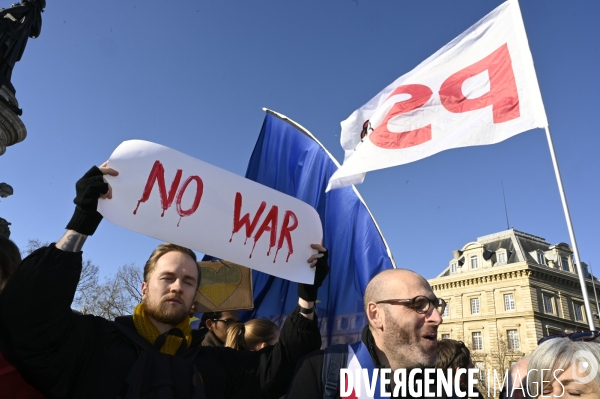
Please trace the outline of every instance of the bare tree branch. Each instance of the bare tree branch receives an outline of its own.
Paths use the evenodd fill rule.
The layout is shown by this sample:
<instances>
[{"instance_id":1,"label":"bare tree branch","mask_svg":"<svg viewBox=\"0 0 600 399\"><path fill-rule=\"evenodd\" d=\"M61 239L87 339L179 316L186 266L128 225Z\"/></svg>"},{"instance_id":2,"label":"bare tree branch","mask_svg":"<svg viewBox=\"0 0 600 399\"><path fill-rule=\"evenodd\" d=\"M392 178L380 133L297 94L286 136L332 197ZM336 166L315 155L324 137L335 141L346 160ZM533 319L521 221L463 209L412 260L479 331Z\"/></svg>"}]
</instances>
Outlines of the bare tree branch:
<instances>
[{"instance_id":1,"label":"bare tree branch","mask_svg":"<svg viewBox=\"0 0 600 399\"><path fill-rule=\"evenodd\" d=\"M87 292L94 289L98 284L98 278L99 270L98 266L94 265L91 260L85 260L82 265L82 270L76 292L76 296L74 302L75 307L82 308L86 300L81 301L81 299L90 295ZM31 253L40 248L50 245L50 243L42 241L38 239L28 239L28 243L26 247L22 252L23 257L30 255Z\"/></svg>"},{"instance_id":2,"label":"bare tree branch","mask_svg":"<svg viewBox=\"0 0 600 399\"><path fill-rule=\"evenodd\" d=\"M47 246L51 243L45 242L40 241L42 240L36 239L28 239L28 243L26 248L20 252L23 258L29 255L33 252L39 248L46 246Z\"/></svg>"},{"instance_id":3,"label":"bare tree branch","mask_svg":"<svg viewBox=\"0 0 600 399\"><path fill-rule=\"evenodd\" d=\"M511 349L507 337L498 332L495 343L492 343L490 349L486 351L478 351L474 350L474 343L471 341L466 344L470 350L472 359L476 366L480 362L484 364L484 369L496 370L501 381L506 371L510 367L512 362L521 358L525 355L517 349ZM494 380L487 381L487 373L484 371L479 379L477 387L482 394L487 398L488 384L489 384L490 392L493 396L494 388ZM498 388L495 394L499 394Z\"/></svg>"},{"instance_id":4,"label":"bare tree branch","mask_svg":"<svg viewBox=\"0 0 600 399\"><path fill-rule=\"evenodd\" d=\"M84 314L93 314L113 321L115 317L132 314L134 307L142 301L141 287L143 280L143 270L133 263L121 266L114 276L105 277L103 282L99 283L99 267L93 264L91 260L85 260L82 265L82 270L72 307ZM27 247L22 253L23 257L27 256L39 248L50 244L37 239L29 239Z\"/></svg>"},{"instance_id":5,"label":"bare tree branch","mask_svg":"<svg viewBox=\"0 0 600 399\"><path fill-rule=\"evenodd\" d=\"M115 317L131 314L135 306L141 302L142 298L141 292L142 270L134 264L121 266L113 277L106 277L102 284L97 284L91 289L84 291L78 299L80 306L81 312L85 314L93 314L113 321Z\"/></svg>"},{"instance_id":6,"label":"bare tree branch","mask_svg":"<svg viewBox=\"0 0 600 399\"><path fill-rule=\"evenodd\" d=\"M91 260L86 260L83 264L79 282L78 284L77 291L80 292L91 289L93 287L98 285L98 276L99 270L98 266L92 264Z\"/></svg>"},{"instance_id":7,"label":"bare tree branch","mask_svg":"<svg viewBox=\"0 0 600 399\"><path fill-rule=\"evenodd\" d=\"M139 266L138 268L134 263L125 265L118 270L117 275L120 278L122 286L136 303L140 303L142 300L142 296L141 287L143 280L143 271Z\"/></svg>"}]
</instances>

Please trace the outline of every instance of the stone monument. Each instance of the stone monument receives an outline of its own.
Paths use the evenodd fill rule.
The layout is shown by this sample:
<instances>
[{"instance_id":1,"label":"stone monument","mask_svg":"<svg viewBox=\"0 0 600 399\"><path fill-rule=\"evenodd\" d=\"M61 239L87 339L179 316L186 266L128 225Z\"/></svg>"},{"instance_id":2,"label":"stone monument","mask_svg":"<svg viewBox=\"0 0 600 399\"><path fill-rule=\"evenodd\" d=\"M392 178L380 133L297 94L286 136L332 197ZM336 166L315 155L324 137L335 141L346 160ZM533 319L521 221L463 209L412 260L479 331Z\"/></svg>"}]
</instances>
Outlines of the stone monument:
<instances>
[{"instance_id":1,"label":"stone monument","mask_svg":"<svg viewBox=\"0 0 600 399\"><path fill-rule=\"evenodd\" d=\"M11 82L12 73L15 63L20 61L29 38L37 38L41 32L42 22L41 14L46 6L46 0L21 0L21 2L12 4L10 8L0 8L0 155L5 153L6 147L21 142L26 138L27 132L25 126L20 118L22 111L19 107L16 97L16 91ZM0 217L0 235L9 238L11 223ZM13 190L11 186L5 183L0 183L0 198L5 198L13 194Z\"/></svg>"},{"instance_id":2,"label":"stone monument","mask_svg":"<svg viewBox=\"0 0 600 399\"><path fill-rule=\"evenodd\" d=\"M9 239L10 235L10 231L9 226L12 224L0 217L0 236L3 236ZM9 185L5 183L0 183L0 198L5 198L13 194L13 188Z\"/></svg>"},{"instance_id":3,"label":"stone monument","mask_svg":"<svg viewBox=\"0 0 600 399\"><path fill-rule=\"evenodd\" d=\"M46 6L46 0L22 0L21 3L12 4L10 8L0 9L0 155L4 154L6 147L22 141L26 138L26 128L19 117L22 113L15 96L16 91L11 82L12 71L16 62L20 61L29 38L37 38L41 32L42 22L41 14Z\"/></svg>"}]
</instances>

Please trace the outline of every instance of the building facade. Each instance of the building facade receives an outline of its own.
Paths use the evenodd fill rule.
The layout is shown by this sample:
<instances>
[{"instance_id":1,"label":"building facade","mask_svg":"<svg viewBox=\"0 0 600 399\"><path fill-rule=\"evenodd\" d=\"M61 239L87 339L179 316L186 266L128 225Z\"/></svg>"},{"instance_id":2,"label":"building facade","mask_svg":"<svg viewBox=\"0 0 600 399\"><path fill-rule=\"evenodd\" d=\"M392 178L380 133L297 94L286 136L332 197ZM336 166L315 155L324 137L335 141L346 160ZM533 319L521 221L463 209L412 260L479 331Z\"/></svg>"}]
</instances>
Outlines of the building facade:
<instances>
[{"instance_id":1,"label":"building facade","mask_svg":"<svg viewBox=\"0 0 600 399\"><path fill-rule=\"evenodd\" d=\"M470 348L476 366L481 369L503 369L509 367L512 362L533 352L539 339L548 335L589 329L585 311L582 293L571 247L563 242L553 246L540 237L512 229L482 237L454 252L447 268L437 277L429 281L435 294L448 302L443 322L438 331L438 338L450 338L462 341ZM586 263L582 265L593 315L598 314L591 278ZM596 327L600 327L598 317L594 315ZM598 291L598 281L594 279Z\"/></svg>"}]
</instances>

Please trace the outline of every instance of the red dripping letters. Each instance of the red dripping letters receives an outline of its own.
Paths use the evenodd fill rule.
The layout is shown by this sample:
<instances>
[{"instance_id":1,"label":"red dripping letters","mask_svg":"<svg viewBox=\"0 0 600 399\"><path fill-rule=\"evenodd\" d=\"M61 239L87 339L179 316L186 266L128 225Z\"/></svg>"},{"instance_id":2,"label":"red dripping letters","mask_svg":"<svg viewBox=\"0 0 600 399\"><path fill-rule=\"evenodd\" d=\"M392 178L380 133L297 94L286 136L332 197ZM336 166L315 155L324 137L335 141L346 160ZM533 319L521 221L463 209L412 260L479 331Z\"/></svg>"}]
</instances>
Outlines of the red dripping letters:
<instances>
[{"instance_id":1,"label":"red dripping letters","mask_svg":"<svg viewBox=\"0 0 600 399\"><path fill-rule=\"evenodd\" d=\"M272 248L277 246L273 262L275 264L279 250L283 247L284 241L287 243L288 249L286 263L293 252L293 246L291 232L297 228L298 224L298 220L295 214L289 210L285 211L278 241L277 239L279 208L275 205L273 205L263 220L253 237L254 241L252 250L249 256L251 258L257 243L264 233L268 232L269 242L269 248L266 256L270 256ZM242 194L238 191L235 197L232 235L229 241L232 242L233 236L245 226L245 238L244 245L252 235L265 209L267 204L263 201L259 206L251 221L249 212L241 216L242 198Z\"/></svg>"},{"instance_id":2,"label":"red dripping letters","mask_svg":"<svg viewBox=\"0 0 600 399\"><path fill-rule=\"evenodd\" d=\"M289 250L288 251L288 255L286 258L286 263L289 259L289 257L293 252L293 245L290 233L292 231L298 226L298 221L296 216L293 212L288 210L285 214L282 226L281 234L279 240L275 257L274 262L277 256L277 252L282 248L284 240L287 240ZM292 219L292 225L289 225L290 219Z\"/></svg>"},{"instance_id":3,"label":"red dripping letters","mask_svg":"<svg viewBox=\"0 0 600 399\"><path fill-rule=\"evenodd\" d=\"M240 192L236 193L234 209L234 222L231 239L228 241L231 242L234 234L238 232L245 224L246 228L246 240L244 241L244 245L246 244L247 240L252 234L257 224L259 219L263 212L266 207L266 202L264 201L261 203L251 223L249 214L246 214L240 219L242 200L242 196Z\"/></svg>"},{"instance_id":4,"label":"red dripping letters","mask_svg":"<svg viewBox=\"0 0 600 399\"><path fill-rule=\"evenodd\" d=\"M519 98L511 58L506 43L483 59L453 74L442 83L439 92L441 104L448 111L454 113L460 113L482 109L491 105L493 116L493 123L498 124L518 118L520 115ZM409 94L411 98L395 103L388 112L379 126L372 131L369 137L373 144L381 148L396 149L406 148L418 145L431 140L431 124L425 124L420 128L403 132L392 132L388 130L388 122L394 118L423 107L431 98L433 94L429 87L419 84L409 84L397 87L388 98L400 94ZM477 98L469 99L465 97L462 91L463 83L468 79L485 71L489 74L489 91Z\"/></svg>"},{"instance_id":5,"label":"red dripping letters","mask_svg":"<svg viewBox=\"0 0 600 399\"><path fill-rule=\"evenodd\" d=\"M290 210L283 211L283 219L281 225L279 221L279 206L273 205L263 218L267 205L263 200L254 214L246 213L242 215L242 204L243 198L241 193L237 192L235 196L233 218L233 228L229 242L232 242L234 235L243 229L245 234L244 246L247 242L248 238L252 237L254 242L249 257L251 258L258 241L265 235L269 241L267 256L271 255L272 249L276 248L272 263L276 263L279 251L286 243L288 251L286 263L294 252L291 232L298 228L298 217ZM158 188L162 210L161 218L175 201L175 208L180 217L177 227L181 223L181 218L192 215L197 211L202 198L204 187L202 179L195 175L190 176L180 185L182 179L183 171L178 169L168 191L165 179L165 168L158 159L153 165L142 195L133 213L135 216L141 203L148 201L156 184ZM182 200L186 192L195 189L193 200L188 209L183 209Z\"/></svg>"},{"instance_id":6,"label":"red dripping letters","mask_svg":"<svg viewBox=\"0 0 600 399\"><path fill-rule=\"evenodd\" d=\"M163 217L165 212L172 204L174 199L176 203L176 209L180 217L179 221L177 225L178 227L182 218L191 215L195 213L200 204L203 193L203 181L199 176L193 175L187 178L179 190L176 196L183 173L182 169L177 170L175 177L171 185L169 192L166 191L165 172L164 167L158 159L154 164L150 173L141 198L138 202L133 214L137 214L138 209L141 203L147 201L150 197L153 187L157 182L160 197L162 210L161 217ZM189 209L184 210L181 205L183 197L191 182L195 182L196 190L192 204Z\"/></svg>"}]
</instances>

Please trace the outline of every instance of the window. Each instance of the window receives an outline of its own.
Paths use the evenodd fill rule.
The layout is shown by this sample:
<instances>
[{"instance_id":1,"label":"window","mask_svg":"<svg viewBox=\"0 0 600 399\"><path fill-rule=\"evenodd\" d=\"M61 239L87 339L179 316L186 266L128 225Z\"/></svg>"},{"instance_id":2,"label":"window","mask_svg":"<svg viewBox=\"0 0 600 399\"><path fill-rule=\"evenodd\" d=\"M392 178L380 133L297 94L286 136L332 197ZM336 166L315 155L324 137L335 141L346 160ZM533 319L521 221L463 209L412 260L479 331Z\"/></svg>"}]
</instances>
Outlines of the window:
<instances>
[{"instance_id":1,"label":"window","mask_svg":"<svg viewBox=\"0 0 600 399\"><path fill-rule=\"evenodd\" d=\"M479 371L479 379L482 380L485 378L485 362L480 361L476 361L475 363L474 361L474 365Z\"/></svg>"},{"instance_id":2,"label":"window","mask_svg":"<svg viewBox=\"0 0 600 399\"><path fill-rule=\"evenodd\" d=\"M559 328L548 326L547 329L547 334L546 336L554 335L558 335L562 333L562 330Z\"/></svg>"},{"instance_id":3,"label":"window","mask_svg":"<svg viewBox=\"0 0 600 399\"><path fill-rule=\"evenodd\" d=\"M574 316L576 321L580 321L582 322L584 321L583 316L582 307L583 305L579 303L574 302L573 304L574 306Z\"/></svg>"},{"instance_id":4,"label":"window","mask_svg":"<svg viewBox=\"0 0 600 399\"><path fill-rule=\"evenodd\" d=\"M446 318L450 316L450 313L449 309L450 307L448 303L447 303L443 313L442 316L442 317Z\"/></svg>"},{"instance_id":5,"label":"window","mask_svg":"<svg viewBox=\"0 0 600 399\"><path fill-rule=\"evenodd\" d=\"M553 297L549 295L543 294L543 298L544 308L545 313L554 314Z\"/></svg>"},{"instance_id":6,"label":"window","mask_svg":"<svg viewBox=\"0 0 600 399\"><path fill-rule=\"evenodd\" d=\"M505 310L507 311L516 309L515 308L514 296L511 292L510 294L505 294L504 296L504 300Z\"/></svg>"},{"instance_id":7,"label":"window","mask_svg":"<svg viewBox=\"0 0 600 399\"><path fill-rule=\"evenodd\" d=\"M441 339L450 339L450 334L442 334L441 337Z\"/></svg>"},{"instance_id":8,"label":"window","mask_svg":"<svg viewBox=\"0 0 600 399\"><path fill-rule=\"evenodd\" d=\"M457 262L452 262L451 264L450 273L456 273L457 271Z\"/></svg>"},{"instance_id":9,"label":"window","mask_svg":"<svg viewBox=\"0 0 600 399\"><path fill-rule=\"evenodd\" d=\"M482 333L480 332L473 332L472 335L473 349L476 350L483 350L483 344ZM475 363L480 363L478 362L477 362Z\"/></svg>"},{"instance_id":10,"label":"window","mask_svg":"<svg viewBox=\"0 0 600 399\"><path fill-rule=\"evenodd\" d=\"M570 271L568 257L566 256L561 256L561 265L563 270L566 271Z\"/></svg>"},{"instance_id":11,"label":"window","mask_svg":"<svg viewBox=\"0 0 600 399\"><path fill-rule=\"evenodd\" d=\"M471 313L474 314L478 314L480 313L480 309L479 298L474 298L470 300L471 304Z\"/></svg>"},{"instance_id":12,"label":"window","mask_svg":"<svg viewBox=\"0 0 600 399\"><path fill-rule=\"evenodd\" d=\"M545 257L544 256L543 252L539 251L537 253L537 260L540 265L546 265Z\"/></svg>"},{"instance_id":13,"label":"window","mask_svg":"<svg viewBox=\"0 0 600 399\"><path fill-rule=\"evenodd\" d=\"M340 317L335 320L336 328L336 330L341 331L343 330L342 323L342 318Z\"/></svg>"},{"instance_id":14,"label":"window","mask_svg":"<svg viewBox=\"0 0 600 399\"><path fill-rule=\"evenodd\" d=\"M508 349L513 350L519 349L519 342L518 331L516 330L507 330L508 345Z\"/></svg>"},{"instance_id":15,"label":"window","mask_svg":"<svg viewBox=\"0 0 600 399\"><path fill-rule=\"evenodd\" d=\"M470 258L471 269L477 269L478 267L478 256L476 255L472 256Z\"/></svg>"},{"instance_id":16,"label":"window","mask_svg":"<svg viewBox=\"0 0 600 399\"><path fill-rule=\"evenodd\" d=\"M503 251L498 253L498 264L505 264L506 262L506 252Z\"/></svg>"}]
</instances>

